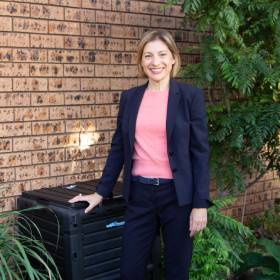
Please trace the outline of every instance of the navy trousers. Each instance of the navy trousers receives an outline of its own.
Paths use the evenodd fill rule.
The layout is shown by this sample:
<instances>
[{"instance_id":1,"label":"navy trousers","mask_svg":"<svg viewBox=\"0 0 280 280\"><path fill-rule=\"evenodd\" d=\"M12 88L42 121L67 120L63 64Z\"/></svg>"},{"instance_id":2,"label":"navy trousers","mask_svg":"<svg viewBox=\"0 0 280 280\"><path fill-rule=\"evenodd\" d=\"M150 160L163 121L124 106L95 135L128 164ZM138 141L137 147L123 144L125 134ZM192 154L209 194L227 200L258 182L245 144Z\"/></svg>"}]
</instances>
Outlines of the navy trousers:
<instances>
[{"instance_id":1,"label":"navy trousers","mask_svg":"<svg viewBox=\"0 0 280 280\"><path fill-rule=\"evenodd\" d=\"M128 203L125 215L125 222L121 262L121 280L144 280L147 265L152 248L153 242L159 229L161 229L164 245L164 256L165 280L189 280L188 272L191 261L192 253L193 239L189 235L189 218L192 207L191 203L181 207L178 206L174 183L157 186L144 184L137 182L131 182L131 198Z\"/></svg>"}]
</instances>

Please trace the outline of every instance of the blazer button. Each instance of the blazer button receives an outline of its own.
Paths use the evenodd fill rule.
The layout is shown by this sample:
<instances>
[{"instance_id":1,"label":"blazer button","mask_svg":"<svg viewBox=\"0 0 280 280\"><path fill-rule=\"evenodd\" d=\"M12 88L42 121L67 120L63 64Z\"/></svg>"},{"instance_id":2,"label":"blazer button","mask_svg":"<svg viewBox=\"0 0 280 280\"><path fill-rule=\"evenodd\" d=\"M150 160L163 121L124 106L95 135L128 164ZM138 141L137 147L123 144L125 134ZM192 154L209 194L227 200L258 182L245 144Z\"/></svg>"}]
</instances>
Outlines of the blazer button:
<instances>
[{"instance_id":1,"label":"blazer button","mask_svg":"<svg viewBox=\"0 0 280 280\"><path fill-rule=\"evenodd\" d=\"M169 151L169 155L172 156L173 156L174 152L173 151Z\"/></svg>"},{"instance_id":2,"label":"blazer button","mask_svg":"<svg viewBox=\"0 0 280 280\"><path fill-rule=\"evenodd\" d=\"M173 168L172 170L174 173L177 172L177 168Z\"/></svg>"}]
</instances>

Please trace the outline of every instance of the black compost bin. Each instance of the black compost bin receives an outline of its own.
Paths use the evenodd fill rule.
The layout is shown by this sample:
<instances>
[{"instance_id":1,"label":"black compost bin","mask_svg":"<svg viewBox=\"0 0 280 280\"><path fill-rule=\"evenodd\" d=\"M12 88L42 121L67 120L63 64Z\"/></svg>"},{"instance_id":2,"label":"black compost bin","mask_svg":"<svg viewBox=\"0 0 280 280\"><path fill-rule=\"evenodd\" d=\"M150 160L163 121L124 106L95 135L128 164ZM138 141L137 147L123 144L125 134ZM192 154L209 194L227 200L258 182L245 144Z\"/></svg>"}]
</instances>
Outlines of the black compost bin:
<instances>
[{"instance_id":1,"label":"black compost bin","mask_svg":"<svg viewBox=\"0 0 280 280\"><path fill-rule=\"evenodd\" d=\"M102 205L97 207L88 214L83 213L87 203L82 202L71 204L67 200L80 193L85 194L90 194L94 192L98 181L90 181L88 182L79 182L71 185L67 185L53 188L46 188L25 192L22 195L18 200L18 209L24 209L39 205L45 206L43 209L27 211L25 213L37 226L41 233L42 239L47 249L53 257L57 265L64 280L111 280L120 279L120 275L119 270L122 238L122 234L124 225L124 213L126 206L125 202L121 195L108 199L104 199ZM156 280L160 279L160 237L157 235L147 269L147 280ZM118 183L117 189L121 183Z\"/></svg>"}]
</instances>

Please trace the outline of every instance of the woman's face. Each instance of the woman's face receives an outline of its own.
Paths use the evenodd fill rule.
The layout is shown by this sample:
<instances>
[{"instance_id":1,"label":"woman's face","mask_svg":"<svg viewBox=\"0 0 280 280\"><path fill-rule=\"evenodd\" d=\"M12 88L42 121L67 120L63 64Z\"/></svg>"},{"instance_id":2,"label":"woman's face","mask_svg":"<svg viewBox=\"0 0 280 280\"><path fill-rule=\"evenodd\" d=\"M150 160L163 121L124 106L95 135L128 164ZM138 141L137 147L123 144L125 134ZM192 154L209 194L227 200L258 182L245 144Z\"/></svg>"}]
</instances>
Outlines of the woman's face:
<instances>
[{"instance_id":1,"label":"woman's face","mask_svg":"<svg viewBox=\"0 0 280 280\"><path fill-rule=\"evenodd\" d=\"M172 69L172 65L176 62L175 61L171 52L167 46L163 41L157 39L147 43L144 48L142 56L141 65L145 74L146 74L149 80L156 82L160 82L170 78L170 74Z\"/></svg>"}]
</instances>

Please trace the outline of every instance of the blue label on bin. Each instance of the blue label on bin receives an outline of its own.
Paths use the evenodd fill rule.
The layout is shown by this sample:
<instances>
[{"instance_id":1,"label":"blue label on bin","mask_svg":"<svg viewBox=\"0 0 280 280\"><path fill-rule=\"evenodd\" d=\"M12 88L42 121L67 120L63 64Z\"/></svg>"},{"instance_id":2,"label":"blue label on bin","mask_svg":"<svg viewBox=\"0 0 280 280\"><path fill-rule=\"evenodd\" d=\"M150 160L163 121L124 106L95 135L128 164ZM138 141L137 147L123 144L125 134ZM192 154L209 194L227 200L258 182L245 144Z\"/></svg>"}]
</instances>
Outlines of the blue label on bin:
<instances>
[{"instance_id":1,"label":"blue label on bin","mask_svg":"<svg viewBox=\"0 0 280 280\"><path fill-rule=\"evenodd\" d=\"M113 222L112 222L106 225L106 228L110 228L122 226L126 223L124 221L118 222L119 221L115 221Z\"/></svg>"}]
</instances>

